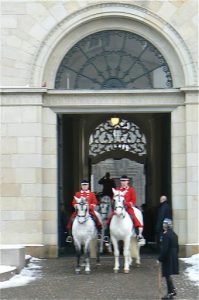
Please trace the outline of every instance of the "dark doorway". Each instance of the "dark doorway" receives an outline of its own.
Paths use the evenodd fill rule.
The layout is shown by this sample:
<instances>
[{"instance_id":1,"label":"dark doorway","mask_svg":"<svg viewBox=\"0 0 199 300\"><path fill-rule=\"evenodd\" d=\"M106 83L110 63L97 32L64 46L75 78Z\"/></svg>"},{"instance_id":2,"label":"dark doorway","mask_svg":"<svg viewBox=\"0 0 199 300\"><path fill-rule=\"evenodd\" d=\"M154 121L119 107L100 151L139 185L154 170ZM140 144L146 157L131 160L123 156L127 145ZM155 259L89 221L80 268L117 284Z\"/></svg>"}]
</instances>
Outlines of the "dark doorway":
<instances>
[{"instance_id":1,"label":"dark doorway","mask_svg":"<svg viewBox=\"0 0 199 300\"><path fill-rule=\"evenodd\" d=\"M112 116L108 114L61 114L57 116L58 144L58 219L59 255L66 254L68 255L74 253L74 247L65 243L65 226L68 221L73 210L71 204L74 193L80 189L80 181L84 178L90 180L92 169L92 165L102 160L111 158L116 159L129 158L136 161L136 157L131 155L127 152L115 151L103 153L103 155L95 158L89 155L89 137L98 125ZM119 117L132 121L139 126L146 135L147 143L147 153L145 159L143 159L146 183L145 190L145 208L146 217L145 236L149 242L155 242L155 227L157 211L159 204L159 199L160 195L164 194L168 196L169 202L171 199L171 123L169 113L146 113L132 114L120 114Z\"/></svg>"}]
</instances>

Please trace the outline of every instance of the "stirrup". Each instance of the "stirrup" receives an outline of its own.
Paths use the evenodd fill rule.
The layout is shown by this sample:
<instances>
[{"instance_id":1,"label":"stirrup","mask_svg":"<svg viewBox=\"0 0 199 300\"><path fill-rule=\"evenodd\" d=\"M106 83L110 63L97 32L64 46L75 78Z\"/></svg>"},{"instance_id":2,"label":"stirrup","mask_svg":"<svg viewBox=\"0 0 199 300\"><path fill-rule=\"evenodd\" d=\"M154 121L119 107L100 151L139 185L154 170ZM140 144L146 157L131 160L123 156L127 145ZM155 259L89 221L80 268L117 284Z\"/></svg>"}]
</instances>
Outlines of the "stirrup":
<instances>
[{"instance_id":1,"label":"stirrup","mask_svg":"<svg viewBox=\"0 0 199 300\"><path fill-rule=\"evenodd\" d=\"M102 236L101 232L100 234L99 232L97 235L97 240L101 240Z\"/></svg>"},{"instance_id":2,"label":"stirrup","mask_svg":"<svg viewBox=\"0 0 199 300\"><path fill-rule=\"evenodd\" d=\"M142 235L140 236L141 235L137 236L137 241L140 246L144 246L146 243L146 241Z\"/></svg>"},{"instance_id":3,"label":"stirrup","mask_svg":"<svg viewBox=\"0 0 199 300\"><path fill-rule=\"evenodd\" d=\"M103 242L105 243L109 243L110 241L110 240L109 236L104 236Z\"/></svg>"},{"instance_id":4,"label":"stirrup","mask_svg":"<svg viewBox=\"0 0 199 300\"><path fill-rule=\"evenodd\" d=\"M73 239L72 236L67 236L66 241L68 243L72 243Z\"/></svg>"}]
</instances>

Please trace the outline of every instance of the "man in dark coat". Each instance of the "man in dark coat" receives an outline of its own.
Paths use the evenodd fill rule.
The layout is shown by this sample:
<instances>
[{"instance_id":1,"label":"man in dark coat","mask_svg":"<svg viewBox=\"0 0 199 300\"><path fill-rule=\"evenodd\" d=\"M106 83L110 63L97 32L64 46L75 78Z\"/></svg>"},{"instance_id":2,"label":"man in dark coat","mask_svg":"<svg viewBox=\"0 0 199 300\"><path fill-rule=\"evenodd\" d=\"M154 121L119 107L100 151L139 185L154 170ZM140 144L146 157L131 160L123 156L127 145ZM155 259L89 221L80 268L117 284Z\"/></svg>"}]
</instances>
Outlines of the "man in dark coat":
<instances>
[{"instance_id":1,"label":"man in dark coat","mask_svg":"<svg viewBox=\"0 0 199 300\"><path fill-rule=\"evenodd\" d=\"M163 196L160 197L160 208L159 206L157 221L156 226L157 242L159 243L161 241L163 232L163 226L162 228L163 221L165 218L172 219L171 213L171 209L168 203L167 197L163 195Z\"/></svg>"},{"instance_id":2,"label":"man in dark coat","mask_svg":"<svg viewBox=\"0 0 199 300\"><path fill-rule=\"evenodd\" d=\"M165 219L163 222L163 235L160 254L157 261L161 262L162 266L162 276L165 277L168 293L161 299L172 299L174 298L172 297L176 295L176 290L173 283L171 276L175 274L179 274L179 270L178 251L179 253L178 237L174 231L172 229L172 223L171 219Z\"/></svg>"},{"instance_id":3,"label":"man in dark coat","mask_svg":"<svg viewBox=\"0 0 199 300\"><path fill-rule=\"evenodd\" d=\"M112 198L113 195L112 188L115 188L116 187L114 179L110 178L110 174L108 171L98 182L98 184L104 185L103 186L102 194L108 196Z\"/></svg>"}]
</instances>

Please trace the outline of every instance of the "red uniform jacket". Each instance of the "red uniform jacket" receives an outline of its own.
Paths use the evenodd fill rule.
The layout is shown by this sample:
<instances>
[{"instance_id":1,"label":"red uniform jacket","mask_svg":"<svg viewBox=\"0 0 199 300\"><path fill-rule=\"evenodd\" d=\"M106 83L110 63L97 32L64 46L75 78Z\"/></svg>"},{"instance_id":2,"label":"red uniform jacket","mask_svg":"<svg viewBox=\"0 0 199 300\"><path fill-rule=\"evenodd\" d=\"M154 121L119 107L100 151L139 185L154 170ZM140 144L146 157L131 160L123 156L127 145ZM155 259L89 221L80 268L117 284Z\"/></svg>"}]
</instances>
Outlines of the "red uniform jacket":
<instances>
[{"instance_id":1,"label":"red uniform jacket","mask_svg":"<svg viewBox=\"0 0 199 300\"><path fill-rule=\"evenodd\" d=\"M123 188L121 187L117 187L119 188L115 188L117 189L115 190L126 191L126 194L124 196L126 201L126 205L128 206L132 206L136 205L136 193L134 188L132 187Z\"/></svg>"},{"instance_id":2,"label":"red uniform jacket","mask_svg":"<svg viewBox=\"0 0 199 300\"><path fill-rule=\"evenodd\" d=\"M84 197L88 199L88 200L89 207L92 211L98 203L94 192L92 192L89 190L85 191L81 190L81 191L75 193L75 195L77 198ZM72 204L74 208L75 204L77 204L76 200L74 198L72 202Z\"/></svg>"}]
</instances>

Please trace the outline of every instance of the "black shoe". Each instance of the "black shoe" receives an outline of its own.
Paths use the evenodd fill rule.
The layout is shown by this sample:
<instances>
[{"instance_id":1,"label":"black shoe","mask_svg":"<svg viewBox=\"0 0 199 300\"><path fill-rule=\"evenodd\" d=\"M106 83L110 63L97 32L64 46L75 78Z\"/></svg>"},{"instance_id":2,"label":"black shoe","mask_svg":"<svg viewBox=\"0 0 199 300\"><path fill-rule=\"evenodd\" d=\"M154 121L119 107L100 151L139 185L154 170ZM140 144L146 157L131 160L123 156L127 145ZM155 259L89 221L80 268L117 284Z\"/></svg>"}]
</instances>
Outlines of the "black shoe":
<instances>
[{"instance_id":1,"label":"black shoe","mask_svg":"<svg viewBox=\"0 0 199 300\"><path fill-rule=\"evenodd\" d=\"M171 294L174 296L178 295L177 294L177 292L176 288L174 288Z\"/></svg>"},{"instance_id":2,"label":"black shoe","mask_svg":"<svg viewBox=\"0 0 199 300\"><path fill-rule=\"evenodd\" d=\"M73 239L71 235L68 235L66 239L67 244L68 243L72 243Z\"/></svg>"},{"instance_id":3,"label":"black shoe","mask_svg":"<svg viewBox=\"0 0 199 300\"><path fill-rule=\"evenodd\" d=\"M173 299L173 297L172 293L170 293L161 298L162 299Z\"/></svg>"}]
</instances>

